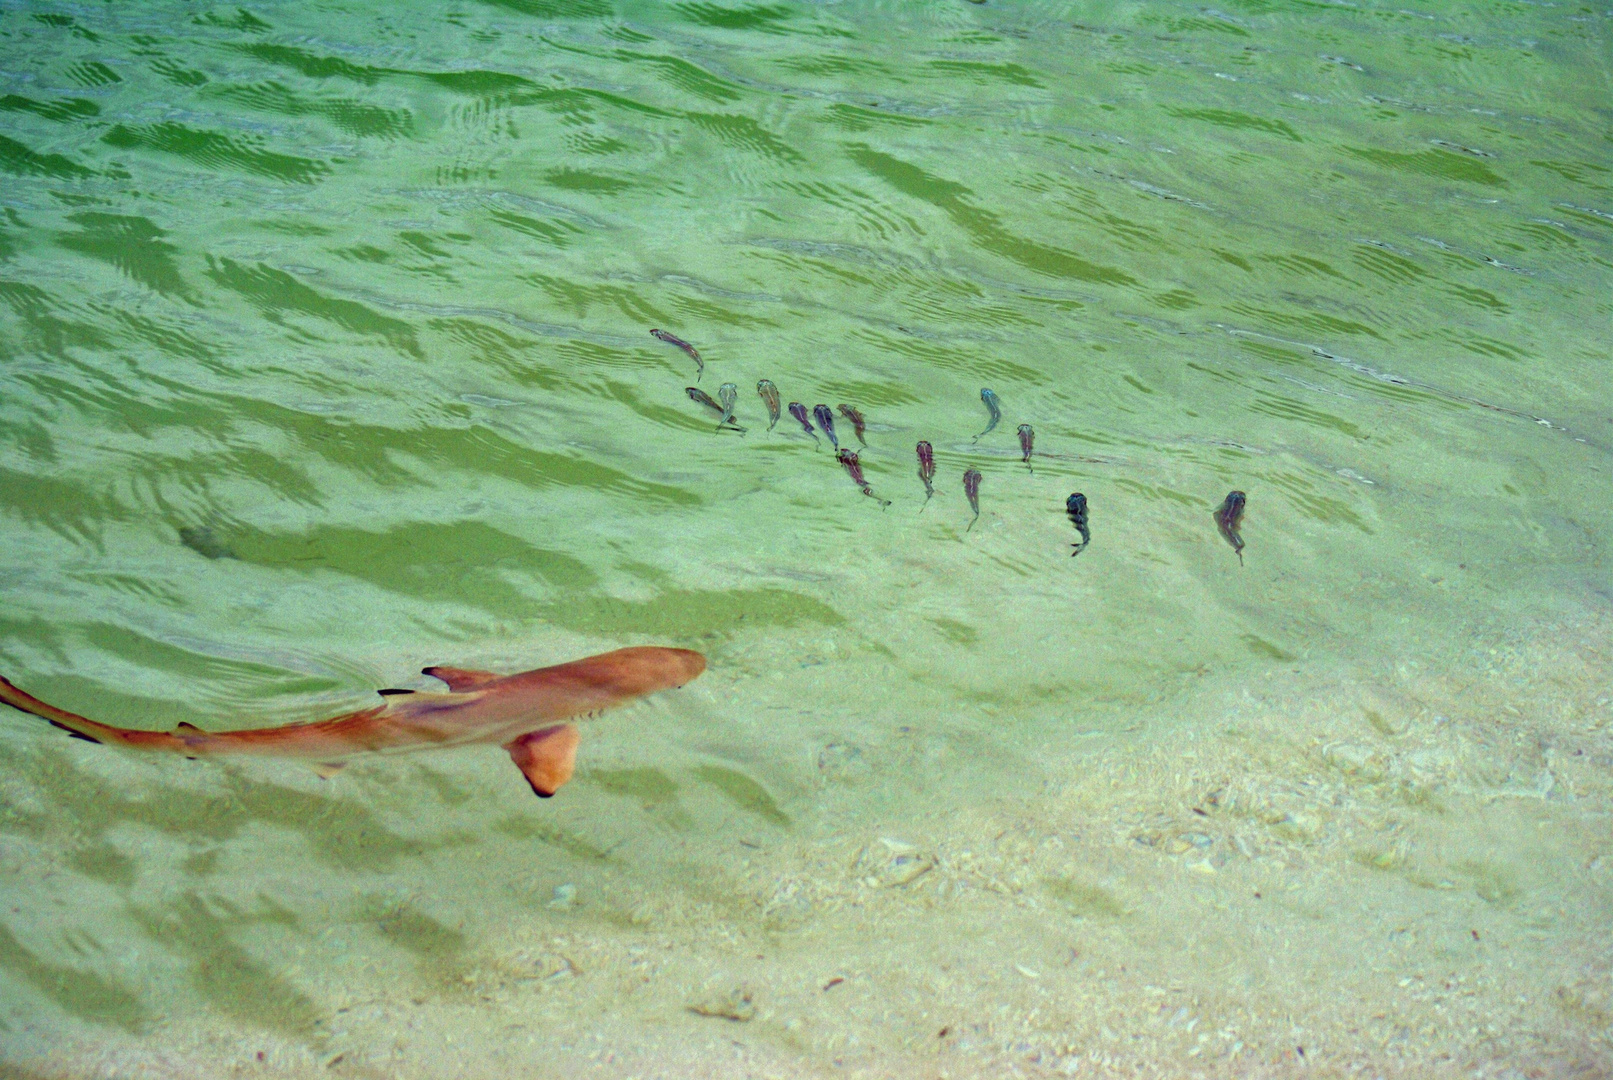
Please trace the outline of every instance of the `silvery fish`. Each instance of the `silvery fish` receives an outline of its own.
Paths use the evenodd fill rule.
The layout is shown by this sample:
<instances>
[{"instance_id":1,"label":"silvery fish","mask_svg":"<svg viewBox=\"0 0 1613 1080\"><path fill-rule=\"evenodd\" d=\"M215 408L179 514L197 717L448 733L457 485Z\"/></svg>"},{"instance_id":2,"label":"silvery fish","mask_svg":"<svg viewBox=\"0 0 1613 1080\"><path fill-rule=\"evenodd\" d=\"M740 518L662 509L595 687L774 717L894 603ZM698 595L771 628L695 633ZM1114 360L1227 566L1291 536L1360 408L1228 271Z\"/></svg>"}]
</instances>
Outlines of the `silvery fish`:
<instances>
[{"instance_id":1,"label":"silvery fish","mask_svg":"<svg viewBox=\"0 0 1613 1080\"><path fill-rule=\"evenodd\" d=\"M788 406L788 411L801 425L805 432L814 438L815 443L821 443L809 418L807 410L803 403L791 402Z\"/></svg>"},{"instance_id":2,"label":"silvery fish","mask_svg":"<svg viewBox=\"0 0 1613 1080\"><path fill-rule=\"evenodd\" d=\"M866 420L859 410L852 406L840 403L837 407L843 417L853 424L855 434L860 444L866 446L865 431Z\"/></svg>"},{"instance_id":3,"label":"silvery fish","mask_svg":"<svg viewBox=\"0 0 1613 1080\"><path fill-rule=\"evenodd\" d=\"M1218 529L1223 538L1232 546L1242 566L1243 562L1242 551L1245 545L1239 532L1241 521L1246 505L1246 494L1238 490L1232 490L1214 514Z\"/></svg>"},{"instance_id":4,"label":"silvery fish","mask_svg":"<svg viewBox=\"0 0 1613 1080\"><path fill-rule=\"evenodd\" d=\"M974 515L966 531L970 530L979 516L979 492L982 476L977 470L971 468L964 473L963 480L965 493Z\"/></svg>"},{"instance_id":5,"label":"silvery fish","mask_svg":"<svg viewBox=\"0 0 1613 1080\"><path fill-rule=\"evenodd\" d=\"M974 442L992 431L1000 421L1001 417L1000 403L994 392L988 388L982 388L980 395L982 401L988 410L989 416L989 421L985 429L974 438Z\"/></svg>"},{"instance_id":6,"label":"silvery fish","mask_svg":"<svg viewBox=\"0 0 1613 1080\"><path fill-rule=\"evenodd\" d=\"M781 399L777 388L769 379L763 378L757 382L757 391L767 407L770 420L768 427L769 431L773 430L781 416Z\"/></svg>"},{"instance_id":7,"label":"silvery fish","mask_svg":"<svg viewBox=\"0 0 1613 1080\"><path fill-rule=\"evenodd\" d=\"M703 361L697 350L689 343L668 332L658 329L650 329L651 335L664 342L678 347L687 353L697 364L697 382L703 374Z\"/></svg>"},{"instance_id":8,"label":"silvery fish","mask_svg":"<svg viewBox=\"0 0 1613 1080\"><path fill-rule=\"evenodd\" d=\"M728 426L743 433L743 428L733 423L728 408L714 400L702 390L696 387L689 387L685 389L690 399L711 409L724 419L719 420L719 429L724 426Z\"/></svg>"},{"instance_id":9,"label":"silvery fish","mask_svg":"<svg viewBox=\"0 0 1613 1080\"><path fill-rule=\"evenodd\" d=\"M722 408L722 415L719 421L719 426L733 423L733 415L737 400L737 385L731 382L724 382L719 388L718 399Z\"/></svg>"},{"instance_id":10,"label":"silvery fish","mask_svg":"<svg viewBox=\"0 0 1613 1080\"><path fill-rule=\"evenodd\" d=\"M932 446L929 442L920 440L916 445L916 451L918 462L918 475L926 490L925 507L933 494L933 480L936 468ZM921 514L925 508L921 507Z\"/></svg>"},{"instance_id":11,"label":"silvery fish","mask_svg":"<svg viewBox=\"0 0 1613 1080\"><path fill-rule=\"evenodd\" d=\"M1068 498L1066 504L1066 511L1072 523L1082 537L1082 541L1078 544L1073 544L1072 557L1080 553L1090 542L1088 523L1087 501L1085 496L1081 493L1072 493Z\"/></svg>"},{"instance_id":12,"label":"silvery fish","mask_svg":"<svg viewBox=\"0 0 1613 1080\"><path fill-rule=\"evenodd\" d=\"M832 445L838 450L838 442L834 427L833 415L827 405L819 404L814 407L813 415L818 425L830 439Z\"/></svg>"}]
</instances>

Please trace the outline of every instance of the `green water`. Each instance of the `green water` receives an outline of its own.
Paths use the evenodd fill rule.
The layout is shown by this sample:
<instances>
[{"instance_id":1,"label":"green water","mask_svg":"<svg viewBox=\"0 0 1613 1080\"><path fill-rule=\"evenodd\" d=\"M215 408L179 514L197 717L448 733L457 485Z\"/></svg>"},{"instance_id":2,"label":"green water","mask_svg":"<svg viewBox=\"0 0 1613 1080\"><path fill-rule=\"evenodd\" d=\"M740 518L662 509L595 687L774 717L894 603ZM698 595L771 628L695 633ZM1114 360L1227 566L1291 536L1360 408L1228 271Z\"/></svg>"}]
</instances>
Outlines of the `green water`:
<instances>
[{"instance_id":1,"label":"green water","mask_svg":"<svg viewBox=\"0 0 1613 1080\"><path fill-rule=\"evenodd\" d=\"M1375 1074L1593 1075L1613 1068L1613 727L1610 723L1613 155L1608 9L1581 4L1198 4L554 2L75 5L0 3L0 673L52 703L127 727L261 727L363 707L431 662L515 671L634 643L699 648L711 663L699 682L585 723L576 779L541 803L496 747L361 760L329 782L290 762L139 757L71 739L13 710L0 717L0 1068L21 1075L684 1076L1285 1075L1300 1064ZM857 405L869 419L862 464L882 509L787 414L771 432L755 384L770 377L787 402ZM737 383L740 434L685 396L696 367L652 326L695 343L707 393ZM1242 566L1210 515L1231 488L1248 492ZM1087 495L1093 542L1073 559L1065 497ZM935 444L937 494L926 505L912 448ZM1003 422L981 439L983 386L1001 398ZM977 523L962 496L964 469L983 473ZM1028 467L1014 431L1036 430Z\"/></svg>"}]
</instances>

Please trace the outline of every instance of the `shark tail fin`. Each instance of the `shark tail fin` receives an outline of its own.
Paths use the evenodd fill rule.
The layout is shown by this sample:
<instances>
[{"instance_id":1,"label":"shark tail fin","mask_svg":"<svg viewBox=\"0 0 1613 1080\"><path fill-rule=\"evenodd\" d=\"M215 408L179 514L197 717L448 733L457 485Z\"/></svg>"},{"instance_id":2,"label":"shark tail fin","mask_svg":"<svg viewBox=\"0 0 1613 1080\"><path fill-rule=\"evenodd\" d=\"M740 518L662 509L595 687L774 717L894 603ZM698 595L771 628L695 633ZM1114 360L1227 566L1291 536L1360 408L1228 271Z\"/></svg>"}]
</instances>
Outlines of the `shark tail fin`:
<instances>
[{"instance_id":1,"label":"shark tail fin","mask_svg":"<svg viewBox=\"0 0 1613 1080\"><path fill-rule=\"evenodd\" d=\"M173 751L189 754L199 732L191 728L189 739L183 737L187 725L181 724L179 734L164 732L122 728L98 722L47 704L21 690L4 678L0 678L0 701L20 710L40 717L74 737L95 743L118 745L134 749Z\"/></svg>"},{"instance_id":2,"label":"shark tail fin","mask_svg":"<svg viewBox=\"0 0 1613 1080\"><path fill-rule=\"evenodd\" d=\"M483 684L501 678L496 673L471 669L463 669L439 665L422 669L422 674L436 678L448 685L451 691L460 692L472 690Z\"/></svg>"},{"instance_id":3,"label":"shark tail fin","mask_svg":"<svg viewBox=\"0 0 1613 1080\"><path fill-rule=\"evenodd\" d=\"M503 746L527 779L532 789L539 797L548 798L570 779L574 769L576 748L580 740L580 733L574 725L562 724L541 729L518 736Z\"/></svg>"},{"instance_id":4,"label":"shark tail fin","mask_svg":"<svg viewBox=\"0 0 1613 1080\"><path fill-rule=\"evenodd\" d=\"M0 700L20 710L42 718L76 738L98 743L112 741L108 738L118 730L83 717L49 705L19 689L7 679L0 677Z\"/></svg>"}]
</instances>

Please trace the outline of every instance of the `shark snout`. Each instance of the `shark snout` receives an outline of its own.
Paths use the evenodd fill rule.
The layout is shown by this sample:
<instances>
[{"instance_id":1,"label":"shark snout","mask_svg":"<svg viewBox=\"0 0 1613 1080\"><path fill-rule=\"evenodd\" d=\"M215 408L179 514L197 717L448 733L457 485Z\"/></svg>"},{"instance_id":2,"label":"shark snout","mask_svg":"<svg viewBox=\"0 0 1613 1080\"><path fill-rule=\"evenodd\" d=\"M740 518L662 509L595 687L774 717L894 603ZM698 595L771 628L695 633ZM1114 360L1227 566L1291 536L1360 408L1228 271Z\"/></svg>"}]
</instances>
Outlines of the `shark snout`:
<instances>
[{"instance_id":1,"label":"shark snout","mask_svg":"<svg viewBox=\"0 0 1613 1080\"><path fill-rule=\"evenodd\" d=\"M618 675L623 689L635 694L645 694L681 686L693 680L706 670L706 660L702 654L689 650L659 647L637 647L619 650L607 655L618 660Z\"/></svg>"}]
</instances>

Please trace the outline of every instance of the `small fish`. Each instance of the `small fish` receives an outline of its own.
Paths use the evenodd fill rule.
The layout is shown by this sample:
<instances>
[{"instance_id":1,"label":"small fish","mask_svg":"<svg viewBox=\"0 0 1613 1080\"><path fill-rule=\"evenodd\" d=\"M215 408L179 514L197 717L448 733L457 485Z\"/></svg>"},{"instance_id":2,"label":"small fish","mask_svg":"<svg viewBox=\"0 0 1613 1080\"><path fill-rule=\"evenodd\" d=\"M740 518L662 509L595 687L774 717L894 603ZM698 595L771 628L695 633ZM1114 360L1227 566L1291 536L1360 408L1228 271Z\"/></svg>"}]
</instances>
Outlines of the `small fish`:
<instances>
[{"instance_id":1,"label":"small fish","mask_svg":"<svg viewBox=\"0 0 1613 1080\"><path fill-rule=\"evenodd\" d=\"M918 462L918 475L925 487L926 493L925 508L933 494L933 480L936 469L932 445L927 441L919 441L916 445L916 451ZM924 507L921 507L922 514Z\"/></svg>"},{"instance_id":2,"label":"small fish","mask_svg":"<svg viewBox=\"0 0 1613 1080\"><path fill-rule=\"evenodd\" d=\"M687 342L668 332L658 329L651 329L650 334L659 340L678 347L687 353L697 363L697 382L703 374L703 361L697 350Z\"/></svg>"},{"instance_id":3,"label":"small fish","mask_svg":"<svg viewBox=\"0 0 1613 1080\"><path fill-rule=\"evenodd\" d=\"M1233 548L1243 566L1242 551L1245 545L1238 530L1239 530L1246 503L1246 496L1244 492L1234 489L1226 497L1224 501L1214 514L1215 520L1220 534Z\"/></svg>"},{"instance_id":4,"label":"small fish","mask_svg":"<svg viewBox=\"0 0 1613 1080\"><path fill-rule=\"evenodd\" d=\"M724 382L719 388L718 399L723 410L719 425L733 424L733 414L737 401L737 385L731 382Z\"/></svg>"},{"instance_id":5,"label":"small fish","mask_svg":"<svg viewBox=\"0 0 1613 1080\"><path fill-rule=\"evenodd\" d=\"M980 396L989 413L989 421L985 429L974 438L974 442L992 431L1000 421L1001 417L1000 403L994 392L988 388L982 388Z\"/></svg>"},{"instance_id":6,"label":"small fish","mask_svg":"<svg viewBox=\"0 0 1613 1080\"><path fill-rule=\"evenodd\" d=\"M838 450L838 442L834 427L833 415L827 405L819 404L814 407L813 415L818 425L830 439L832 445Z\"/></svg>"},{"instance_id":7,"label":"small fish","mask_svg":"<svg viewBox=\"0 0 1613 1080\"><path fill-rule=\"evenodd\" d=\"M875 499L882 507L890 505L889 501L879 498L872 490L864 476L857 453L846 449L838 449L836 457L865 495Z\"/></svg>"},{"instance_id":8,"label":"small fish","mask_svg":"<svg viewBox=\"0 0 1613 1080\"><path fill-rule=\"evenodd\" d=\"M1067 498L1066 511L1070 520L1082 537L1080 544L1072 544L1073 549L1071 556L1073 557L1083 551L1090 542L1090 534L1088 524L1087 500L1083 493L1073 493Z\"/></svg>"},{"instance_id":9,"label":"small fish","mask_svg":"<svg viewBox=\"0 0 1613 1080\"><path fill-rule=\"evenodd\" d=\"M757 391L767 407L770 420L768 427L769 431L773 430L781 416L781 399L777 388L769 379L763 378L757 382Z\"/></svg>"},{"instance_id":10,"label":"small fish","mask_svg":"<svg viewBox=\"0 0 1613 1080\"><path fill-rule=\"evenodd\" d=\"M866 419L855 407L840 403L837 407L841 415L853 425L855 434L860 445L866 446L865 431Z\"/></svg>"},{"instance_id":11,"label":"small fish","mask_svg":"<svg viewBox=\"0 0 1613 1080\"><path fill-rule=\"evenodd\" d=\"M719 415L718 427L728 426L742 433L745 429L732 422L731 409L714 400L700 388L694 387L687 387L686 392L692 400L709 408ZM735 393L731 384L725 384Z\"/></svg>"},{"instance_id":12,"label":"small fish","mask_svg":"<svg viewBox=\"0 0 1613 1080\"><path fill-rule=\"evenodd\" d=\"M229 545L218 537L210 526L183 526L178 529L179 540L186 547L211 560L239 558Z\"/></svg>"},{"instance_id":13,"label":"small fish","mask_svg":"<svg viewBox=\"0 0 1613 1080\"><path fill-rule=\"evenodd\" d=\"M1021 424L1018 428L1018 436L1024 463L1034 471L1031 463L1034 441L1034 432L1031 424Z\"/></svg>"},{"instance_id":14,"label":"small fish","mask_svg":"<svg viewBox=\"0 0 1613 1080\"><path fill-rule=\"evenodd\" d=\"M972 528L979 515L979 490L982 479L982 475L976 470L971 468L964 473L963 480L965 493L974 515L966 531Z\"/></svg>"},{"instance_id":15,"label":"small fish","mask_svg":"<svg viewBox=\"0 0 1613 1080\"><path fill-rule=\"evenodd\" d=\"M821 443L809 418L807 410L803 403L791 402L788 406L788 411L801 425L806 432L814 438L815 443Z\"/></svg>"}]
</instances>

